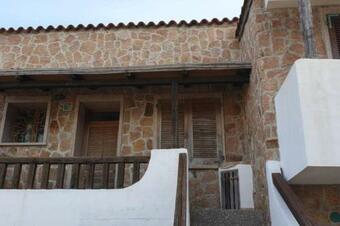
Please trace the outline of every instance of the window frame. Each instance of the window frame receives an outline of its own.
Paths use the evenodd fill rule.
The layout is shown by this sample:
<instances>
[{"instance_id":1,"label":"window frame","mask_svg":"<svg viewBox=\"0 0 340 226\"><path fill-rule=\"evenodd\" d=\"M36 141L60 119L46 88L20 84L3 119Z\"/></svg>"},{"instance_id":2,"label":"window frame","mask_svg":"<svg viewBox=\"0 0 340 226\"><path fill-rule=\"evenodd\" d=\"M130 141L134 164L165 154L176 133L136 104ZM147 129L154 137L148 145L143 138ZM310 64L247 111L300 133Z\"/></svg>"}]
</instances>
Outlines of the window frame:
<instances>
[{"instance_id":1,"label":"window frame","mask_svg":"<svg viewBox=\"0 0 340 226\"><path fill-rule=\"evenodd\" d=\"M220 93L216 94L208 94L186 95L182 95L177 98L180 100L189 101L189 104L184 104L184 143L185 147L188 151L189 158L191 163L195 165L200 165L220 163L225 160L225 135L224 128L223 95ZM217 133L216 142L217 142L216 146L217 150L216 149L217 157L215 158L194 158L193 153L193 137L192 118L190 119L192 116L192 112L191 105L193 101L190 100L197 100L200 99L215 99L219 104L218 109L216 112L216 127ZM157 148L161 148L161 114L161 109L159 106L160 102L167 100L171 101L171 98L167 96L160 96L156 98L157 114L157 124L156 122L157 129L154 131L157 131L156 137L155 137Z\"/></svg>"},{"instance_id":2,"label":"window frame","mask_svg":"<svg viewBox=\"0 0 340 226\"><path fill-rule=\"evenodd\" d=\"M47 96L34 96L26 97L10 96L6 96L5 99L5 104L3 110L3 116L1 120L0 135L0 146L46 146L47 144L49 123L50 119L51 107L51 97ZM4 128L6 123L8 111L8 105L13 103L17 104L38 103L45 104L47 105L45 122L44 127L44 131L43 142L26 142L28 143L22 142L3 142Z\"/></svg>"},{"instance_id":3,"label":"window frame","mask_svg":"<svg viewBox=\"0 0 340 226\"><path fill-rule=\"evenodd\" d=\"M335 59L340 59L340 52L339 54L340 49L338 48L340 48L337 44L337 39L336 35L334 31L334 29L332 29L333 21L332 22L332 17L338 17L340 20L340 13L336 13L334 14L328 14L327 13L328 34L329 32L329 41L331 49L332 58Z\"/></svg>"},{"instance_id":4,"label":"window frame","mask_svg":"<svg viewBox=\"0 0 340 226\"><path fill-rule=\"evenodd\" d=\"M318 14L312 15L318 18L319 18L321 31L321 38L324 45L325 51L325 57L329 59L334 59L334 58L331 40L331 36L329 26L329 16L334 15L340 15L340 6L335 6L337 7L332 7L320 8Z\"/></svg>"}]
</instances>

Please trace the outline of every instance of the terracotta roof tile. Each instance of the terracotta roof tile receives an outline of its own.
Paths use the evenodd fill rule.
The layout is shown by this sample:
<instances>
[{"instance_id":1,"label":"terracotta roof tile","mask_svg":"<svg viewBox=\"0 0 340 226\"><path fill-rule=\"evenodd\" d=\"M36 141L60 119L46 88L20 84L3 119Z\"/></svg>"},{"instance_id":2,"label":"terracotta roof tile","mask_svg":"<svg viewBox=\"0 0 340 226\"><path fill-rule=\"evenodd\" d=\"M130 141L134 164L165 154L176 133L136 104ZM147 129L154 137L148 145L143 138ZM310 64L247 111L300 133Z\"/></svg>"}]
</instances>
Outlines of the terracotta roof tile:
<instances>
[{"instance_id":1,"label":"terracotta roof tile","mask_svg":"<svg viewBox=\"0 0 340 226\"><path fill-rule=\"evenodd\" d=\"M57 26L53 26L51 25L46 27L40 26L35 28L30 26L26 28L22 27L16 28L11 27L9 28L0 28L0 33L19 33L23 32L28 33L35 32L39 32L46 31L44 32L55 31L70 31L87 30L108 29L131 28L155 28L162 27L179 26L177 27L183 26L187 26L212 25L219 25L227 23L237 23L239 18L235 17L231 19L226 18L220 19L215 18L211 20L204 19L200 21L192 20L188 22L184 20L177 22L173 20L169 21L170 22L161 21L157 23L151 22L146 23L142 22L135 23L131 22L126 24L124 23L113 24L113 23L106 24L100 23L96 25L92 24L85 25L81 24L76 26L72 25L64 26L61 25Z\"/></svg>"}]
</instances>

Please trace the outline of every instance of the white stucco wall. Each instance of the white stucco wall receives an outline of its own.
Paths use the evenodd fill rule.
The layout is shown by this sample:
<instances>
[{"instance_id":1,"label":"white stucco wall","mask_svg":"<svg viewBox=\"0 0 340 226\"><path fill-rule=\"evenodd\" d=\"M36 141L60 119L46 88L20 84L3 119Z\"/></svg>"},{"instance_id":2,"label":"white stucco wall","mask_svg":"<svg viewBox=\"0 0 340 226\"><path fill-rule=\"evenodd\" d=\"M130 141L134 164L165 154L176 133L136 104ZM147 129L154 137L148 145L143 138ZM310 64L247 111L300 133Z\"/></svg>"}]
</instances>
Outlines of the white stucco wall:
<instances>
[{"instance_id":1,"label":"white stucco wall","mask_svg":"<svg viewBox=\"0 0 340 226\"><path fill-rule=\"evenodd\" d=\"M7 226L113 226L117 225L132 226L160 226L173 225L174 219L175 206L177 183L178 159L179 153L187 152L184 148L176 150L153 150L148 168L145 174L141 180L135 184L127 188L110 190L0 190L0 226Z\"/></svg>"},{"instance_id":2,"label":"white stucco wall","mask_svg":"<svg viewBox=\"0 0 340 226\"><path fill-rule=\"evenodd\" d=\"M290 183L301 184L340 184L340 139L339 135L340 127L340 60L312 60L302 59L297 61L291 69L287 77L279 91L275 99L276 114L280 156L282 168L285 176Z\"/></svg>"},{"instance_id":3,"label":"white stucco wall","mask_svg":"<svg viewBox=\"0 0 340 226\"><path fill-rule=\"evenodd\" d=\"M239 164L235 166L230 168L224 169L223 168L219 169L219 176L220 180L219 181L221 182L221 172L236 170L238 171L239 181L240 204L240 208L243 209L247 209L254 208L253 193L253 177L251 165L241 164ZM221 183L220 185L220 191L222 191L221 187Z\"/></svg>"},{"instance_id":4,"label":"white stucco wall","mask_svg":"<svg viewBox=\"0 0 340 226\"><path fill-rule=\"evenodd\" d=\"M298 0L265 0L265 5L266 9L284 8L293 7L297 7L298 5ZM325 5L323 6L330 5L340 5L340 1L338 0L311 0L313 6L318 6Z\"/></svg>"},{"instance_id":5,"label":"white stucco wall","mask_svg":"<svg viewBox=\"0 0 340 226\"><path fill-rule=\"evenodd\" d=\"M281 171L280 162L276 161L267 161L266 164L266 173L268 193L269 198L271 225L274 226L299 226L299 225L294 216L291 212L280 194L277 190L273 183L272 178L272 173L281 173Z\"/></svg>"}]
</instances>

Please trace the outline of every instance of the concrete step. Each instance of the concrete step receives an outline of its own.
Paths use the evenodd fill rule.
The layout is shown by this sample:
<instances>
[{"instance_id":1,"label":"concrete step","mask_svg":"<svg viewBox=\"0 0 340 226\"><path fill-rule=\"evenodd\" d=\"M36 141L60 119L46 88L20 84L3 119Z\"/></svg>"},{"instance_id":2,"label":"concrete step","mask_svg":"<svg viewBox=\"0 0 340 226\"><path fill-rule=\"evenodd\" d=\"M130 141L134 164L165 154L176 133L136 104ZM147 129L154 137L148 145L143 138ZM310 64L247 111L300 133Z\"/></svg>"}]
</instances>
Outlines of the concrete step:
<instances>
[{"instance_id":1,"label":"concrete step","mask_svg":"<svg viewBox=\"0 0 340 226\"><path fill-rule=\"evenodd\" d=\"M261 213L252 209L246 210L235 210L213 209L195 208L191 210L191 226L260 226L264 225L263 222Z\"/></svg>"}]
</instances>

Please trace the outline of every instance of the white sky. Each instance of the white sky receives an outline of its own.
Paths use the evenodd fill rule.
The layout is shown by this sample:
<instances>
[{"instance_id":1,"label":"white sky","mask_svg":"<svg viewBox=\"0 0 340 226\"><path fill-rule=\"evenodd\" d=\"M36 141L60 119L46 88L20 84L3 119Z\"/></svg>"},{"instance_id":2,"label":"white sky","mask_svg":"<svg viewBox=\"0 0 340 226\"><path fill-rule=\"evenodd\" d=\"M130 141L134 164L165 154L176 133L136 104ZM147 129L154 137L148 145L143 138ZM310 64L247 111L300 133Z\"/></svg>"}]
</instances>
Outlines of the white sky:
<instances>
[{"instance_id":1,"label":"white sky","mask_svg":"<svg viewBox=\"0 0 340 226\"><path fill-rule=\"evenodd\" d=\"M90 23L95 24L102 23L137 22L141 21L145 22L154 21L185 20L189 21L193 19L199 20L203 19L222 18L227 17L231 19L239 16L243 0L0 0L0 27L26 27L31 26L35 27L40 25L45 26L51 25L88 24Z\"/></svg>"}]
</instances>

